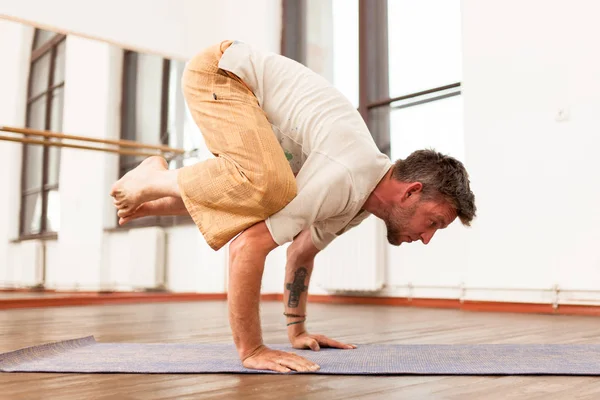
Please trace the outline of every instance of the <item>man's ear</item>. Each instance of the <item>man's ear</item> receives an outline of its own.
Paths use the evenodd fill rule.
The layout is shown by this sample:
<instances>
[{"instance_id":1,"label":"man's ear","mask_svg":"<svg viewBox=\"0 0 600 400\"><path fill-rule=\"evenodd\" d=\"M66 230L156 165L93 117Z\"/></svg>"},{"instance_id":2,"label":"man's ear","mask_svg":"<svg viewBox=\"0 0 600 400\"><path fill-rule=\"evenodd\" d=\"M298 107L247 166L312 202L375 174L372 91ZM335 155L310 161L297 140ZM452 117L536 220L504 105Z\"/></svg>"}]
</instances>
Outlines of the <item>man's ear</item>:
<instances>
[{"instance_id":1,"label":"man's ear","mask_svg":"<svg viewBox=\"0 0 600 400\"><path fill-rule=\"evenodd\" d=\"M421 192L423 187L422 183L418 182L413 182L408 185L405 192L405 197L408 198L417 194Z\"/></svg>"}]
</instances>

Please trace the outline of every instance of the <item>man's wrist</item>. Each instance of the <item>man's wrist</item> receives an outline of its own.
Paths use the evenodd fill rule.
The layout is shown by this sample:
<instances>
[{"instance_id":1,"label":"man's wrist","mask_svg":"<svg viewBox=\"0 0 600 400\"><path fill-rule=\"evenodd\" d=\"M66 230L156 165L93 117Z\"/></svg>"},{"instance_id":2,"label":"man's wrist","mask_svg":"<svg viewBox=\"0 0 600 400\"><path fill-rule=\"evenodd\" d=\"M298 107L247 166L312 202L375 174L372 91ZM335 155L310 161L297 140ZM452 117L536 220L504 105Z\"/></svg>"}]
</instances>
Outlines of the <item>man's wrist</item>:
<instances>
[{"instance_id":1,"label":"man's wrist","mask_svg":"<svg viewBox=\"0 0 600 400\"><path fill-rule=\"evenodd\" d=\"M287 321L287 325L288 339L292 339L300 335L306 331L305 324L306 319L304 318L298 319L300 318L288 318Z\"/></svg>"},{"instance_id":2,"label":"man's wrist","mask_svg":"<svg viewBox=\"0 0 600 400\"><path fill-rule=\"evenodd\" d=\"M250 357L254 356L262 351L267 347L263 344L253 346L241 347L238 350L239 355L241 360L243 361Z\"/></svg>"}]
</instances>

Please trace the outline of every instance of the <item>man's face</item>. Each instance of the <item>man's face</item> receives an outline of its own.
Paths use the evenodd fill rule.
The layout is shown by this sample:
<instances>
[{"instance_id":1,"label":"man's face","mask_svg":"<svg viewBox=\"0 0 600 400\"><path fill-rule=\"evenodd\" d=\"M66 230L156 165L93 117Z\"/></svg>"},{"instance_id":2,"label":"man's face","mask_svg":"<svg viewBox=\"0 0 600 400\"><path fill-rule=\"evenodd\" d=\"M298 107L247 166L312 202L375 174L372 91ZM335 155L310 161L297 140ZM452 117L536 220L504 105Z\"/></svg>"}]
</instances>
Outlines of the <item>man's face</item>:
<instances>
[{"instance_id":1,"label":"man's face","mask_svg":"<svg viewBox=\"0 0 600 400\"><path fill-rule=\"evenodd\" d=\"M447 202L439 201L421 201L415 198L415 201L405 204L396 204L392 206L384 219L387 229L387 237L390 244L397 246L401 244L421 240L424 244L428 244L437 230L445 228L456 219L456 212Z\"/></svg>"}]
</instances>

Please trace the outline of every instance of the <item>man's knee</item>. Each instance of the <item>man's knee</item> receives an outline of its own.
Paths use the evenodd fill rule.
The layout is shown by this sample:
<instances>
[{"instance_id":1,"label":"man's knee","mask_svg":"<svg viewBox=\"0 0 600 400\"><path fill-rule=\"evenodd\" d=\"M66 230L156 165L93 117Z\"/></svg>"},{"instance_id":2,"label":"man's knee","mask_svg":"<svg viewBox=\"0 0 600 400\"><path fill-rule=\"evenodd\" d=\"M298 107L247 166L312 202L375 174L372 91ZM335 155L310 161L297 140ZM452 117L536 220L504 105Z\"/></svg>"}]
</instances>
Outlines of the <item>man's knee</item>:
<instances>
[{"instance_id":1,"label":"man's knee","mask_svg":"<svg viewBox=\"0 0 600 400\"><path fill-rule=\"evenodd\" d=\"M266 216L269 216L283 208L297 196L297 183L293 174L290 170L267 172L267 177L263 183L264 199L267 206L267 212Z\"/></svg>"},{"instance_id":2,"label":"man's knee","mask_svg":"<svg viewBox=\"0 0 600 400\"><path fill-rule=\"evenodd\" d=\"M289 203L292 199L296 197L297 193L297 183L295 178L291 170L286 171L284 178L280 180L279 186L281 186L282 193L281 196L281 205L280 203L281 208Z\"/></svg>"}]
</instances>

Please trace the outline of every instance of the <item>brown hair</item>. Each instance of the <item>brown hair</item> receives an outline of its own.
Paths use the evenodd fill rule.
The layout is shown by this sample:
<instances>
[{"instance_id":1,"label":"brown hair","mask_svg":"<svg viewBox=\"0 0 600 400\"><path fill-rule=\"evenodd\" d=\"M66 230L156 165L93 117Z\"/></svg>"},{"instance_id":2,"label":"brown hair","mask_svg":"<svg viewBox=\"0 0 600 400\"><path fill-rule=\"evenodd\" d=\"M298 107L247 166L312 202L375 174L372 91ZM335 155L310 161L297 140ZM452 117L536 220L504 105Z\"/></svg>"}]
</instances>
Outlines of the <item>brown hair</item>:
<instances>
[{"instance_id":1,"label":"brown hair","mask_svg":"<svg viewBox=\"0 0 600 400\"><path fill-rule=\"evenodd\" d=\"M470 188L469 176L462 162L450 156L442 154L432 149L414 151L405 159L399 159L395 162L392 177L398 181L407 182L419 182L423 185L422 200L435 200L441 196L455 208L463 225L469 226L476 215L475 197Z\"/></svg>"}]
</instances>

